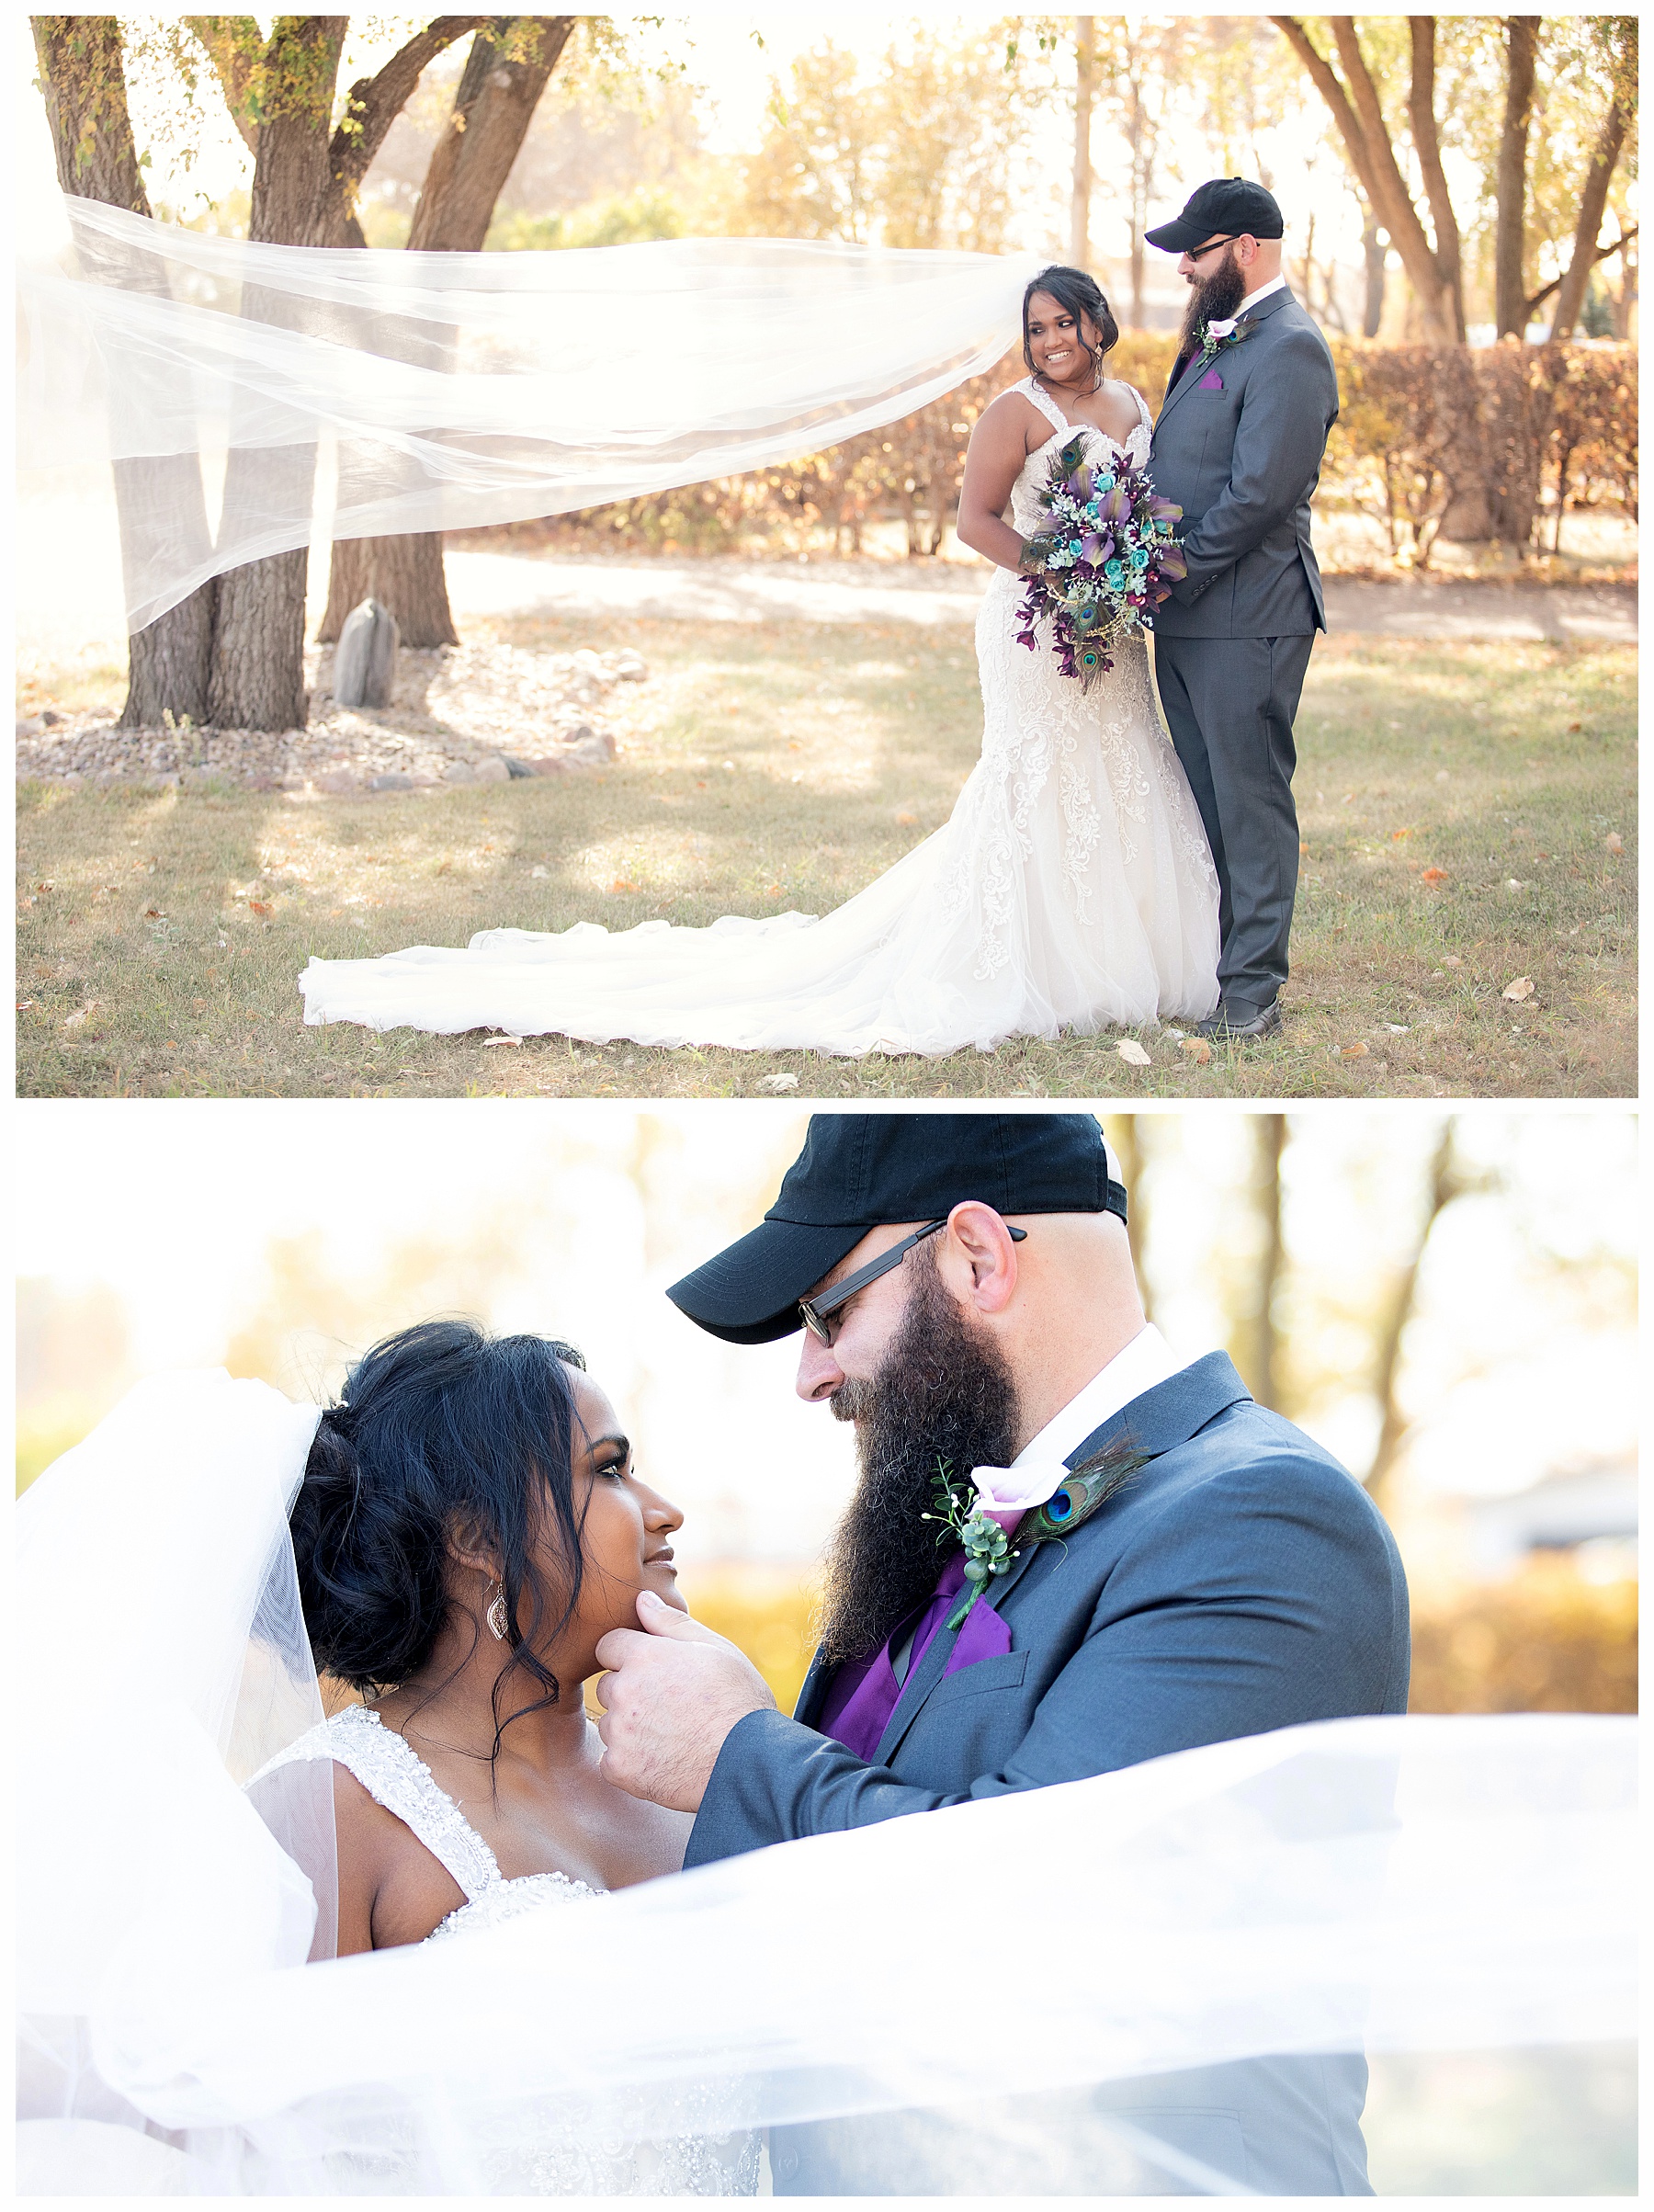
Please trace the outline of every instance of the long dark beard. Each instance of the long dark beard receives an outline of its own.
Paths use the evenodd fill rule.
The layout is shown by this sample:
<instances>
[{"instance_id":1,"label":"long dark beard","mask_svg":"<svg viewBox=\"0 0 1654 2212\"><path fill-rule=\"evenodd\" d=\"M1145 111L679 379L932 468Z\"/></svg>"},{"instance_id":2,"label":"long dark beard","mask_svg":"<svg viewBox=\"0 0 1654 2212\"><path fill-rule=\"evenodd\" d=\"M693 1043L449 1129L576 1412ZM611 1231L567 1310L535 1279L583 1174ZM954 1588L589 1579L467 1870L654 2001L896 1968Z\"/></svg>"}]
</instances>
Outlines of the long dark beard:
<instances>
[{"instance_id":1,"label":"long dark beard","mask_svg":"<svg viewBox=\"0 0 1654 2212\"><path fill-rule=\"evenodd\" d=\"M1180 338L1180 355L1198 349L1202 327L1210 320L1224 321L1235 316L1246 295L1246 274L1235 258L1233 245L1227 246L1216 270L1193 285Z\"/></svg>"},{"instance_id":2,"label":"long dark beard","mask_svg":"<svg viewBox=\"0 0 1654 2212\"><path fill-rule=\"evenodd\" d=\"M933 1254L923 1246L912 1257L914 1281L901 1326L878 1378L844 1383L830 1402L837 1419L856 1421L861 1480L829 1548L823 1605L823 1644L833 1662L869 1657L906 1615L931 1594L946 1554L936 1542L938 1529L922 1516L934 1509L933 1482L939 1456L962 1475L978 1465L1008 1465L1015 1451L1018 1425L1015 1385L1007 1363L991 1338L974 1327L942 1283Z\"/></svg>"}]
</instances>

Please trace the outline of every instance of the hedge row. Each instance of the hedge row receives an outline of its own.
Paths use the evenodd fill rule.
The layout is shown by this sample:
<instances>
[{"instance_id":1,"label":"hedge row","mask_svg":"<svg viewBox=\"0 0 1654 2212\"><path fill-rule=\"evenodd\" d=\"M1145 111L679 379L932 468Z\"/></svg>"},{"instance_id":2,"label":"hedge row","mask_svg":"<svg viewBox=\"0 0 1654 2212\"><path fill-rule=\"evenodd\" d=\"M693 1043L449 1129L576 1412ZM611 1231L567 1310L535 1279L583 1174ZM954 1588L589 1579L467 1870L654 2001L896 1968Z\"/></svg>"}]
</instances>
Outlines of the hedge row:
<instances>
[{"instance_id":1,"label":"hedge row","mask_svg":"<svg viewBox=\"0 0 1654 2212\"><path fill-rule=\"evenodd\" d=\"M1437 537L1536 547L1567 509L1602 506L1637 516L1637 350L1629 346L1378 347L1334 337L1342 403L1323 470L1320 501L1373 516L1385 527L1393 556L1423 568ZM461 534L587 550L765 553L858 552L869 521L902 521L910 556L935 554L956 511L970 429L991 398L1026 372L1015 355L901 422L789 463L570 516ZM1109 365L1157 404L1173 359L1173 337L1128 331Z\"/></svg>"}]
</instances>

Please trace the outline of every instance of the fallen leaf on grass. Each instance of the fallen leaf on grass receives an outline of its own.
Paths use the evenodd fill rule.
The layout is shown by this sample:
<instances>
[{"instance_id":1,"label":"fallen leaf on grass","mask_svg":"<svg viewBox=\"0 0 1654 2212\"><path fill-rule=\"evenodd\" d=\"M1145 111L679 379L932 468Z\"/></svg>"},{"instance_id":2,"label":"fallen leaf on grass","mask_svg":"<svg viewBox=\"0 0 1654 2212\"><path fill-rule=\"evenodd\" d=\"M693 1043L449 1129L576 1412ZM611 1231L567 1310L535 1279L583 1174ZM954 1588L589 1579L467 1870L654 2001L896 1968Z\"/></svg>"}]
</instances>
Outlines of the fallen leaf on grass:
<instances>
[{"instance_id":1,"label":"fallen leaf on grass","mask_svg":"<svg viewBox=\"0 0 1654 2212\"><path fill-rule=\"evenodd\" d=\"M254 900L250 900L248 903L250 912L266 916L273 913L273 906L267 902Z\"/></svg>"},{"instance_id":2,"label":"fallen leaf on grass","mask_svg":"<svg viewBox=\"0 0 1654 2212\"><path fill-rule=\"evenodd\" d=\"M777 1094L797 1090L799 1078L794 1073L782 1072L775 1073L762 1079L756 1086L762 1093Z\"/></svg>"},{"instance_id":3,"label":"fallen leaf on grass","mask_svg":"<svg viewBox=\"0 0 1654 2212\"><path fill-rule=\"evenodd\" d=\"M16 1011L19 1013L36 1008L38 1004L33 998L16 1003Z\"/></svg>"},{"instance_id":4,"label":"fallen leaf on grass","mask_svg":"<svg viewBox=\"0 0 1654 2212\"><path fill-rule=\"evenodd\" d=\"M1359 1040L1339 1048L1339 1058L1346 1060L1352 1060L1368 1056L1370 1049L1365 1040Z\"/></svg>"},{"instance_id":5,"label":"fallen leaf on grass","mask_svg":"<svg viewBox=\"0 0 1654 2212\"><path fill-rule=\"evenodd\" d=\"M1149 1067L1151 1063L1150 1056L1137 1040L1127 1038L1118 1041L1116 1048L1117 1056L1128 1064L1137 1067Z\"/></svg>"},{"instance_id":6,"label":"fallen leaf on grass","mask_svg":"<svg viewBox=\"0 0 1654 2212\"><path fill-rule=\"evenodd\" d=\"M1464 961L1460 956L1453 955L1444 956L1444 966L1452 969L1462 968Z\"/></svg>"},{"instance_id":7,"label":"fallen leaf on grass","mask_svg":"<svg viewBox=\"0 0 1654 2212\"><path fill-rule=\"evenodd\" d=\"M637 891L638 886L632 880L626 879L615 879L607 887L610 893L624 893Z\"/></svg>"},{"instance_id":8,"label":"fallen leaf on grass","mask_svg":"<svg viewBox=\"0 0 1654 2212\"><path fill-rule=\"evenodd\" d=\"M152 905L144 910L144 918L153 920L167 918L164 911Z\"/></svg>"},{"instance_id":9,"label":"fallen leaf on grass","mask_svg":"<svg viewBox=\"0 0 1654 2212\"><path fill-rule=\"evenodd\" d=\"M1619 855L1623 850L1623 841L1619 834L1612 832L1607 834L1604 843L1604 849L1612 855Z\"/></svg>"},{"instance_id":10,"label":"fallen leaf on grass","mask_svg":"<svg viewBox=\"0 0 1654 2212\"><path fill-rule=\"evenodd\" d=\"M1410 838L1415 834L1410 826L1394 831L1390 834L1392 842L1400 842Z\"/></svg>"},{"instance_id":11,"label":"fallen leaf on grass","mask_svg":"<svg viewBox=\"0 0 1654 2212\"><path fill-rule=\"evenodd\" d=\"M88 1001L74 1013L65 1018L62 1026L65 1029L74 1029L83 1025L96 1006L96 1001Z\"/></svg>"},{"instance_id":12,"label":"fallen leaf on grass","mask_svg":"<svg viewBox=\"0 0 1654 2212\"><path fill-rule=\"evenodd\" d=\"M499 1046L520 1046L524 1041L521 1036L506 1034L483 1039L484 1049Z\"/></svg>"},{"instance_id":13,"label":"fallen leaf on grass","mask_svg":"<svg viewBox=\"0 0 1654 2212\"><path fill-rule=\"evenodd\" d=\"M1427 884L1438 884L1447 880L1447 871L1437 867L1431 867L1422 871L1422 881Z\"/></svg>"},{"instance_id":14,"label":"fallen leaf on grass","mask_svg":"<svg viewBox=\"0 0 1654 2212\"><path fill-rule=\"evenodd\" d=\"M1503 999L1511 1001L1524 1001L1533 996L1535 986L1530 978L1519 977L1507 985L1501 994Z\"/></svg>"},{"instance_id":15,"label":"fallen leaf on grass","mask_svg":"<svg viewBox=\"0 0 1654 2212\"><path fill-rule=\"evenodd\" d=\"M1206 1039L1198 1038L1184 1038L1180 1040L1180 1050L1200 1065L1208 1065L1212 1058L1212 1049Z\"/></svg>"},{"instance_id":16,"label":"fallen leaf on grass","mask_svg":"<svg viewBox=\"0 0 1654 2212\"><path fill-rule=\"evenodd\" d=\"M918 816L909 811L901 811L896 815L895 820L899 825L910 826L915 823Z\"/></svg>"}]
</instances>

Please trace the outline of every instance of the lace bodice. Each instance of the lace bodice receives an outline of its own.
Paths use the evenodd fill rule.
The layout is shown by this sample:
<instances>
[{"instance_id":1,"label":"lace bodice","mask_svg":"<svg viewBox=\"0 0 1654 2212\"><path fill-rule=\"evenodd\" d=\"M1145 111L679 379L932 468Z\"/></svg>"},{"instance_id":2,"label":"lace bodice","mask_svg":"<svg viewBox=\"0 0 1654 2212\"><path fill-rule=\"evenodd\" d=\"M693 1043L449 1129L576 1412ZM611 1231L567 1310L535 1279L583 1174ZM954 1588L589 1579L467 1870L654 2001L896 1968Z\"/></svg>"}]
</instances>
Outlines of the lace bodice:
<instances>
[{"instance_id":1,"label":"lace bodice","mask_svg":"<svg viewBox=\"0 0 1654 2212\"><path fill-rule=\"evenodd\" d=\"M447 1916L425 1940L436 1941L463 1931L490 1926L550 1901L594 1898L604 1892L556 1871L512 1878L504 1877L491 1847L474 1829L405 1739L367 1707L350 1707L293 1744L266 1772L290 1760L325 1758L345 1766L379 1803L402 1821L453 1877L468 1900Z\"/></svg>"},{"instance_id":2,"label":"lace bodice","mask_svg":"<svg viewBox=\"0 0 1654 2212\"><path fill-rule=\"evenodd\" d=\"M1069 422L1056 403L1031 376L1012 388L1029 400L1052 425L1052 437L1027 458L1014 484L1012 495L1013 526L1023 535L1032 535L1048 525L1048 517L1038 498L1049 466L1052 447L1078 435L1141 468L1147 463L1153 427L1152 417L1141 393L1128 386L1139 411L1139 423L1122 444L1093 425Z\"/></svg>"}]
</instances>

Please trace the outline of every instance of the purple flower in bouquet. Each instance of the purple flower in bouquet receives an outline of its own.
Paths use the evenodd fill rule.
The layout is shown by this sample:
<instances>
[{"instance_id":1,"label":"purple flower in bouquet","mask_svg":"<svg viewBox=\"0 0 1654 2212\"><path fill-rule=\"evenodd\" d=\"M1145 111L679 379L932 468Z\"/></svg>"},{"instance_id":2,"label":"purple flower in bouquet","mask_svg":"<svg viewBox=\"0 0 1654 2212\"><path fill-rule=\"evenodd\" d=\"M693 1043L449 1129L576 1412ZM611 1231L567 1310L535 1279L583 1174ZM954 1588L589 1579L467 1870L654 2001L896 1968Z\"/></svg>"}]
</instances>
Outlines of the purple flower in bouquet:
<instances>
[{"instance_id":1,"label":"purple flower in bouquet","mask_svg":"<svg viewBox=\"0 0 1654 2212\"><path fill-rule=\"evenodd\" d=\"M1172 584L1186 575L1186 564L1173 533L1182 507L1157 495L1147 471L1122 459L1116 467L1086 462L1082 437L1074 438L1055 456L1040 499L1050 518L1049 547L1043 571L1027 578L1021 606L1019 641L1036 651L1038 623L1048 621L1059 671L1086 688L1113 666L1106 642L1134 628L1151 629L1154 610L1170 596Z\"/></svg>"}]
</instances>

